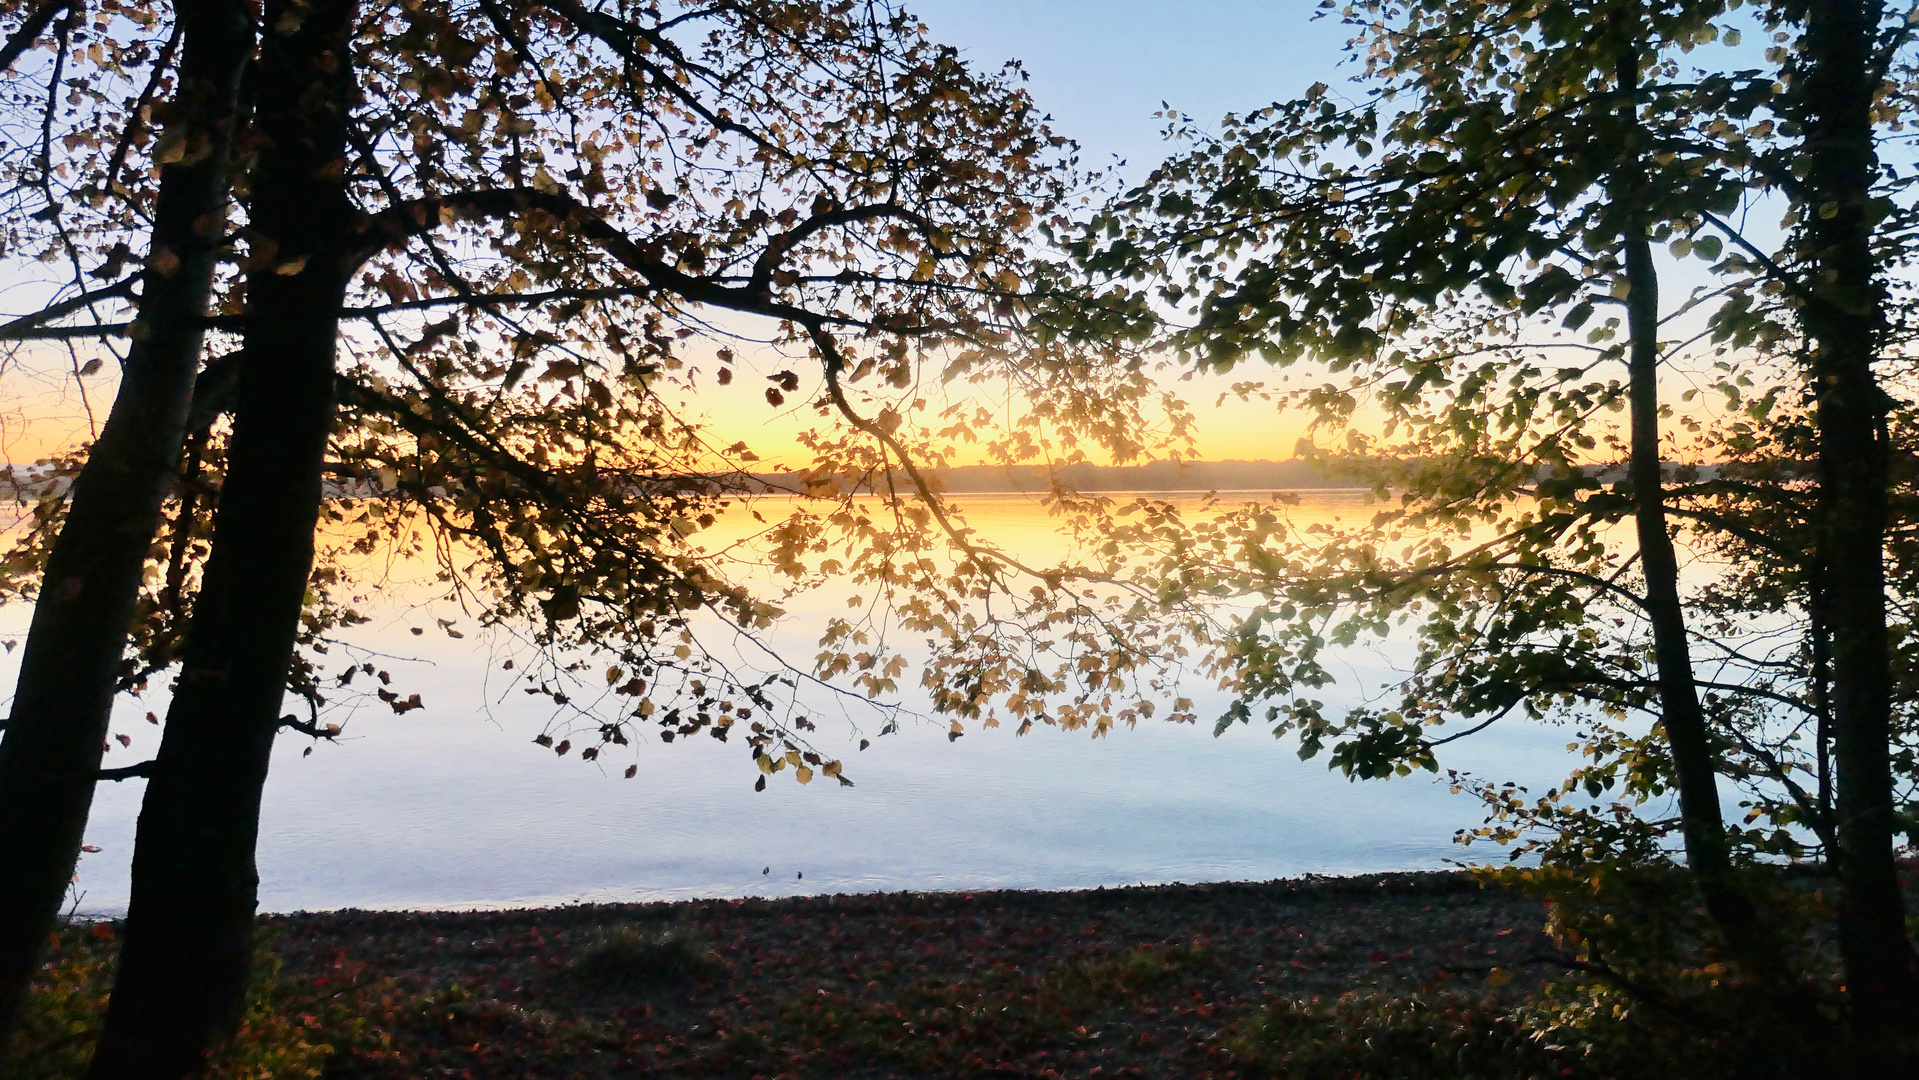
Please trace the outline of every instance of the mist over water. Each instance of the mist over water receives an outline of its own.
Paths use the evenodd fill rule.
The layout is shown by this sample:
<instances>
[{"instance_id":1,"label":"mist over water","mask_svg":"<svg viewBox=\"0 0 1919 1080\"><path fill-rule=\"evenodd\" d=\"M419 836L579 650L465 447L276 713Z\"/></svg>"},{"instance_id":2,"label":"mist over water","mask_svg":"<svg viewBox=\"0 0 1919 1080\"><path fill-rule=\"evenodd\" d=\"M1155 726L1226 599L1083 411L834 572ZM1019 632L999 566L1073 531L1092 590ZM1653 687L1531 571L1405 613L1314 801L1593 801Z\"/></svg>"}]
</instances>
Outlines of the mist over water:
<instances>
[{"instance_id":1,"label":"mist over water","mask_svg":"<svg viewBox=\"0 0 1919 1080\"><path fill-rule=\"evenodd\" d=\"M427 707L396 716L382 706L354 714L338 743L317 745L292 733L281 736L267 787L259 853L262 909L472 907L914 889L1059 888L1440 868L1450 859L1498 860L1499 848L1454 844L1454 831L1480 823L1480 804L1427 775L1352 784L1258 726L1211 734L1223 700L1194 685L1201 725L1150 723L1100 739L1041 726L1025 737L969 723L966 736L949 743L945 721L902 718L898 732L881 737L873 714L817 712L819 750L843 758L853 789L822 779L801 787L784 771L755 793L756 770L740 740L723 744L702 735L666 746L649 736L592 764L532 744L556 712L549 699L520 693L477 631L458 641L437 632L430 616L393 607L352 639L401 659L380 660L403 693L419 692ZM142 780L100 785L77 882L82 913L123 911ZM1559 781L1570 764L1568 731L1513 721L1454 748L1443 764L1543 788ZM1021 496L959 496L974 527L1028 553L1060 543L1058 523ZM165 692L158 687L140 700L122 700L113 729L135 740L107 754L109 768L150 758L160 738L143 714L165 714ZM822 621L843 602L830 593L791 605L773 640L797 657L811 657ZM1390 654L1353 651L1332 705L1379 691ZM1358 492L1302 492L1297 519L1369 514ZM23 634L30 611L0 610L9 636ZM17 651L0 674L11 690Z\"/></svg>"}]
</instances>

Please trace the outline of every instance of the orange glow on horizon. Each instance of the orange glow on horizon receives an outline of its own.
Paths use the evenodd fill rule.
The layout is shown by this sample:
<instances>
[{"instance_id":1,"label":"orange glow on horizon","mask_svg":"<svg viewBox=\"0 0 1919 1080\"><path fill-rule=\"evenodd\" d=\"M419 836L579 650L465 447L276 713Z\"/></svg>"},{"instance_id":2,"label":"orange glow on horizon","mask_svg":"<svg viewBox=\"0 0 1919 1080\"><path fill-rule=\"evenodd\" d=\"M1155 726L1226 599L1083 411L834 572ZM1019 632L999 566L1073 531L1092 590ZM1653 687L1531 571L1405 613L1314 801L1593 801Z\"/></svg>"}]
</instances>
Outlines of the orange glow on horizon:
<instances>
[{"instance_id":1,"label":"orange glow on horizon","mask_svg":"<svg viewBox=\"0 0 1919 1080\"><path fill-rule=\"evenodd\" d=\"M111 361L95 375L78 376L65 357L44 354L17 357L0 378L0 462L25 465L71 449L89 440L105 419L117 387L116 366ZM773 408L764 398L764 382L747 369L727 387L715 385L707 368L698 391L688 397L683 418L703 426L709 443L718 449L742 442L760 459L749 467L772 471L806 468L812 457L799 441L801 432L827 426L830 421L810 408L811 394L793 394L785 405ZM1227 391L1234 382L1270 377L1273 372L1248 370L1227 375L1164 380L1165 388L1185 401L1196 417L1196 454L1183 455L1196 460L1284 460L1293 457L1295 445L1305 430L1304 415L1280 412L1271 401L1242 400ZM959 464L979 463L962 444L952 460ZM1111 463L1088 447L1088 456L1100 464Z\"/></svg>"}]
</instances>

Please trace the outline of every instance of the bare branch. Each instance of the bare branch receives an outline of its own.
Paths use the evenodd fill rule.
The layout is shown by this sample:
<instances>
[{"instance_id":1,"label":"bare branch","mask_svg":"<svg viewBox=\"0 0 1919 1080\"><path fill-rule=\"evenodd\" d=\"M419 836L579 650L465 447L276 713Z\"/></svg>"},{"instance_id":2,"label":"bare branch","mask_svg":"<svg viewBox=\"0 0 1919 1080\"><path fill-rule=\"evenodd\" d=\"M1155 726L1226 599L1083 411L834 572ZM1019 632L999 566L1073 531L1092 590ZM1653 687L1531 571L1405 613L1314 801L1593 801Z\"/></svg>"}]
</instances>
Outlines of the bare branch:
<instances>
[{"instance_id":1,"label":"bare branch","mask_svg":"<svg viewBox=\"0 0 1919 1080\"><path fill-rule=\"evenodd\" d=\"M117 768L99 770L96 776L97 780L119 782L127 779L152 777L157 763L153 759L133 765Z\"/></svg>"},{"instance_id":2,"label":"bare branch","mask_svg":"<svg viewBox=\"0 0 1919 1080\"><path fill-rule=\"evenodd\" d=\"M0 74L10 70L14 63L28 48L32 47L54 18L64 10L75 7L78 0L46 0L10 35L4 45L0 47Z\"/></svg>"},{"instance_id":3,"label":"bare branch","mask_svg":"<svg viewBox=\"0 0 1919 1080\"><path fill-rule=\"evenodd\" d=\"M131 299L135 298L134 287L140 279L135 274L113 284L89 291L50 305L36 312L16 318L0 325L0 340L25 340L34 337L28 331L41 327L46 323L83 310L94 304L113 299ZM94 333L102 332L103 326L79 328ZM115 324L123 328L130 324Z\"/></svg>"}]
</instances>

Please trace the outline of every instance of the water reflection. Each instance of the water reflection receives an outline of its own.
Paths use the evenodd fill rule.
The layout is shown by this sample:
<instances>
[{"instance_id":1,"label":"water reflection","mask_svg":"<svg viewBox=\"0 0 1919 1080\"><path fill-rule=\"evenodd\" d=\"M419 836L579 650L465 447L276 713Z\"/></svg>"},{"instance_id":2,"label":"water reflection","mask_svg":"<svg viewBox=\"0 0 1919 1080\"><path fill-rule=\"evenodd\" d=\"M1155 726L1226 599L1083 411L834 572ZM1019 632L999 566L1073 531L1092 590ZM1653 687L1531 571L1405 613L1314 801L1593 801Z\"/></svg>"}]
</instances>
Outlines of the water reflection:
<instances>
[{"instance_id":1,"label":"water reflection","mask_svg":"<svg viewBox=\"0 0 1919 1080\"><path fill-rule=\"evenodd\" d=\"M486 639L409 633L424 620L393 605L361 636L365 645L409 659L386 663L428 706L400 717L372 708L351 720L347 738L304 757L305 739L282 738L266 793L260 856L263 907L272 910L360 907L468 907L693 897L975 887L1072 887L1437 867L1462 854L1451 835L1479 821L1478 805L1424 776L1353 785L1258 729L1241 728L1214 739L1209 727L1147 726L1093 741L1084 732L977 730L950 744L943 723L912 723L858 751L859 732L822 722L820 749L842 756L857 788L776 780L760 794L744 747L705 739L639 746L637 777L623 779L624 757L601 768L530 744L554 712L547 700L510 692L509 679L490 666ZM81 870L82 910L108 913L123 908L141 781L102 785ZM1566 769L1565 731L1517 724L1462 748L1449 763L1544 786ZM1027 557L1057 552L1060 524L1022 495L959 497L971 524ZM114 748L109 766L150 756L158 733L139 719L148 709L164 715L163 693L121 703L116 729L135 736L131 749ZM1301 522L1369 514L1362 492L1308 492L1291 512ZM807 598L777 632L780 642L805 648L834 599ZM1384 657L1354 653L1347 693L1376 691L1386 677ZM8 630L23 631L27 612L7 609ZM1198 694L1201 716L1216 715L1220 702ZM706 542L727 543L732 525L723 522Z\"/></svg>"}]
</instances>

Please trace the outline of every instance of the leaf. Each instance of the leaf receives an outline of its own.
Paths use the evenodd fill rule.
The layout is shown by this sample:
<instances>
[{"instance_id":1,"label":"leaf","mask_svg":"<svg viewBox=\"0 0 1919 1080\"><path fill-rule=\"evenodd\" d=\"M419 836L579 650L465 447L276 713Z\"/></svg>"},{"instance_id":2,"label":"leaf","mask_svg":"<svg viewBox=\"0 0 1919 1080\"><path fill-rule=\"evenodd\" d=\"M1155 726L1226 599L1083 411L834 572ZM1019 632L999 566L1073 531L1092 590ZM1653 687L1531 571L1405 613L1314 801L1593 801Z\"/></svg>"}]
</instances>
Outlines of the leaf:
<instances>
[{"instance_id":1,"label":"leaf","mask_svg":"<svg viewBox=\"0 0 1919 1080\"><path fill-rule=\"evenodd\" d=\"M186 132L180 128L170 128L155 143L152 152L153 159L157 165L168 165L177 163L185 159L187 147Z\"/></svg>"}]
</instances>

